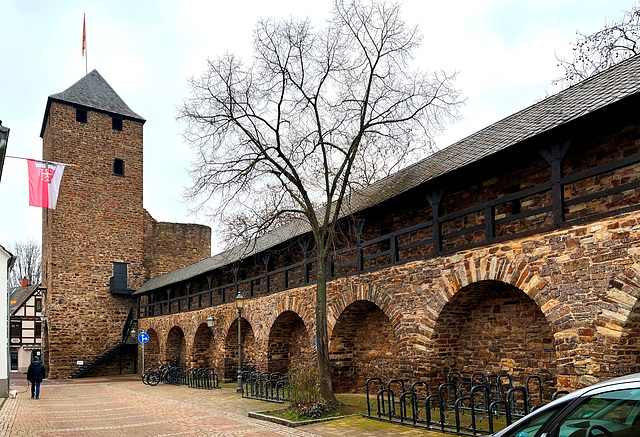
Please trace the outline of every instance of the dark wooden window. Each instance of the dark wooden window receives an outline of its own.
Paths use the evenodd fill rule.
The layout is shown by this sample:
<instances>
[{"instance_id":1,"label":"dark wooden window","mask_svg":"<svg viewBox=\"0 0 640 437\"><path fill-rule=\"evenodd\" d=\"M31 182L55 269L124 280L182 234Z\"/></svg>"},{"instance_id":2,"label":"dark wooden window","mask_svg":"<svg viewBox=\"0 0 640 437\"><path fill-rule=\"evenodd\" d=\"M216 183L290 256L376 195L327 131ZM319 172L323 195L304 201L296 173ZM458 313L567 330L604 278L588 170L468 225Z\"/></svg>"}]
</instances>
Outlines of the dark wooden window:
<instances>
[{"instance_id":1,"label":"dark wooden window","mask_svg":"<svg viewBox=\"0 0 640 437\"><path fill-rule=\"evenodd\" d=\"M21 321L11 321L10 324L10 337L13 338L21 338L22 334L22 325Z\"/></svg>"},{"instance_id":2,"label":"dark wooden window","mask_svg":"<svg viewBox=\"0 0 640 437\"><path fill-rule=\"evenodd\" d=\"M83 123L87 123L87 110L76 108L76 121Z\"/></svg>"},{"instance_id":3,"label":"dark wooden window","mask_svg":"<svg viewBox=\"0 0 640 437\"><path fill-rule=\"evenodd\" d=\"M123 159L119 158L114 158L113 165L113 175L120 176L125 176L125 164Z\"/></svg>"},{"instance_id":4,"label":"dark wooden window","mask_svg":"<svg viewBox=\"0 0 640 437\"><path fill-rule=\"evenodd\" d=\"M36 321L35 324L34 338L40 338L42 334L42 324L40 321Z\"/></svg>"},{"instance_id":5,"label":"dark wooden window","mask_svg":"<svg viewBox=\"0 0 640 437\"><path fill-rule=\"evenodd\" d=\"M111 292L120 292L128 290L127 271L127 263L113 262L113 268L114 275L111 279Z\"/></svg>"},{"instance_id":6,"label":"dark wooden window","mask_svg":"<svg viewBox=\"0 0 640 437\"><path fill-rule=\"evenodd\" d=\"M123 120L118 118L114 118L116 117L112 118L112 129L115 130L122 131L123 129Z\"/></svg>"},{"instance_id":7,"label":"dark wooden window","mask_svg":"<svg viewBox=\"0 0 640 437\"><path fill-rule=\"evenodd\" d=\"M35 311L37 312L41 312L42 310L42 299L40 298L36 298L35 301Z\"/></svg>"}]
</instances>

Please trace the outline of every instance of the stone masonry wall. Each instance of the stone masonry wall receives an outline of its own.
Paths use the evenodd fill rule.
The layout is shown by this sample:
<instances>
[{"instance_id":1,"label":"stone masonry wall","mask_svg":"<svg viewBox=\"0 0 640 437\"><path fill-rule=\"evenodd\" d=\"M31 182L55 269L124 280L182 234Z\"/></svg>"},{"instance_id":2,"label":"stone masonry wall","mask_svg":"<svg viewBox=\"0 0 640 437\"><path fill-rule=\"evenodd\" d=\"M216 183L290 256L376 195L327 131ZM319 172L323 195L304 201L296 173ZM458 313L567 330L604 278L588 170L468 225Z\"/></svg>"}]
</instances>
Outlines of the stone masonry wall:
<instances>
[{"instance_id":1,"label":"stone masonry wall","mask_svg":"<svg viewBox=\"0 0 640 437\"><path fill-rule=\"evenodd\" d=\"M469 312L456 319L455 311L445 309L449 303L466 295L465 299L479 305L490 296L496 311L511 302L532 315L538 333L531 334L540 351L528 362L519 361L520 350L505 351L503 355L485 354L483 364L475 363L468 349L473 343L473 336L454 354L454 367L480 371L482 367L513 373L547 373L555 369L557 387L574 389L613 376L639 370L638 359L640 351L630 349L629 344L637 344L640 331L635 315L640 307L640 213L629 213L615 218L465 251L449 256L412 262L366 274L333 280L328 287L328 315L330 339L335 335L334 329L349 312L349 306L359 301L370 302L386 316L378 319L375 326L390 327L387 342L380 344L378 350L385 350L397 343L397 353L392 362L380 360L366 370L370 376L404 377L412 381L442 375L443 367L437 342L445 328L456 321L475 330L485 329L483 349L500 350L502 344L490 339L505 329L503 319ZM255 336L256 357L259 368L266 369L269 337L276 318L287 310L298 314L310 335L306 347L313 347L315 290L311 286L247 300L243 313ZM140 320L141 329L154 329L160 339L160 349L165 351L168 332L174 326L181 326L185 333L188 356L196 328L212 313L216 321L212 353L218 366L224 353L224 342L236 313L231 303L208 309ZM366 351L372 349L370 338L359 335L357 348L361 367L366 361ZM474 297L478 284L499 283L492 298L488 290ZM511 290L507 300L500 301L501 290Z\"/></svg>"},{"instance_id":2,"label":"stone masonry wall","mask_svg":"<svg viewBox=\"0 0 640 437\"><path fill-rule=\"evenodd\" d=\"M144 215L145 224L144 228L145 234L145 258L148 271L149 279L194 263L211 256L211 227L195 224L186 224L158 222L145 210Z\"/></svg>"},{"instance_id":3,"label":"stone masonry wall","mask_svg":"<svg viewBox=\"0 0 640 437\"><path fill-rule=\"evenodd\" d=\"M464 176L454 173L412 189L343 221L337 246L350 249L334 259L335 275L352 275L331 281L328 288L329 327L336 385L351 391L366 376L394 376L414 380L421 378L443 378L446 371L505 371L520 379L533 374L545 375L545 381L563 388L577 388L608 377L640 369L640 304L639 220L640 188L640 165L631 163L617 169L616 163L640 153L640 126L629 109L619 105L603 113L559 128L464 168ZM254 334L256 351L252 351L262 369L267 369L269 348L277 351L285 332L273 323L286 309L298 313L312 343L314 336L313 285L283 291L282 273L269 278L274 285L267 291L265 277L239 285L250 298L244 315ZM433 219L433 210L424 196L441 193L440 216L452 215L440 222L443 253L436 257L434 244L423 242L433 236L433 225L417 229L397 239L399 263L391 268L390 240L385 238L363 250L363 273L358 275L355 260L356 235L350 231L351 219L364 223L362 239L368 240ZM551 207L551 165L543 156L569 139L573 140L561 163L563 179L607 164L609 170L600 175L564 184L565 221L558 229ZM201 312L188 312L142 320L165 338L171 326L192 325ZM299 258L295 243L271 254L269 271L277 270ZM258 256L242 264L240 277L251 277L265 271ZM213 286L226 284L233 293L233 282L214 271ZM219 305L223 300L215 295L209 312L216 313L230 304ZM532 189L526 197L499 202L513 193ZM224 343L214 342L214 361L224 352ZM155 290L155 302L165 300L166 290ZM517 314L522 319L524 334L512 319ZM490 222L495 222L495 235L487 235ZM376 335L364 335L358 330L365 326ZM492 207L472 209L484 202L493 202ZM608 190L601 198L592 197L592 193ZM204 285L204 275L191 281ZM546 191L532 190L546 183ZM539 211L525 218L523 212ZM223 330L224 338L234 334Z\"/></svg>"}]
</instances>

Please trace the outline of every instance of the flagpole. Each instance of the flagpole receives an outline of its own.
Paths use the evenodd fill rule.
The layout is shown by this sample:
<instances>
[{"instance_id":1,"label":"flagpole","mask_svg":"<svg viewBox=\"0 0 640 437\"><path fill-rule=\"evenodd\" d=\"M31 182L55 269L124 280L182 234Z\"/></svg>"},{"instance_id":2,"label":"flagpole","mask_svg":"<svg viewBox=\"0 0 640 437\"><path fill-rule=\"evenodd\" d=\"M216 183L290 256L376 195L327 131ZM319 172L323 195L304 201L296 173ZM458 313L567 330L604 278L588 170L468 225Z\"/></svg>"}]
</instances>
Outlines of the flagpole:
<instances>
[{"instance_id":1,"label":"flagpole","mask_svg":"<svg viewBox=\"0 0 640 437\"><path fill-rule=\"evenodd\" d=\"M62 163L60 162L50 161L39 159L34 159L34 161L46 162L48 164L61 164L66 166L75 167L79 168L79 166L74 164ZM6 155L5 158L19 159L24 160L28 160L32 158L17 157L15 156L10 156Z\"/></svg>"},{"instance_id":2,"label":"flagpole","mask_svg":"<svg viewBox=\"0 0 640 437\"><path fill-rule=\"evenodd\" d=\"M83 51L83 55L85 58L85 75L88 74L88 53L86 41L86 14L85 12L83 19L83 47L82 45Z\"/></svg>"}]
</instances>

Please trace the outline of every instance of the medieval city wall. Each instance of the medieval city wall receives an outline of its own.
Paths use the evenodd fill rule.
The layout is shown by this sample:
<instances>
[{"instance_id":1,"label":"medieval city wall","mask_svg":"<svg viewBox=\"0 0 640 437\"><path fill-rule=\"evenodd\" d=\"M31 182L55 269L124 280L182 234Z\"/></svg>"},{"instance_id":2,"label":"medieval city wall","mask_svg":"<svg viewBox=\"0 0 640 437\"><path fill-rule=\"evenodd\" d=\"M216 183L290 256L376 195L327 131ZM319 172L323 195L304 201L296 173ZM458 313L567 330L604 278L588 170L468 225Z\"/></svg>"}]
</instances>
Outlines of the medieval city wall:
<instances>
[{"instance_id":1,"label":"medieval city wall","mask_svg":"<svg viewBox=\"0 0 640 437\"><path fill-rule=\"evenodd\" d=\"M361 390L366 377L421 379L443 379L449 371L494 373L507 372L520 381L531 375L541 375L546 382L560 388L577 388L611 376L640 370L638 360L640 275L639 250L640 213L632 214L537 236L465 251L445 257L413 262L367 274L333 280L328 287L328 317L335 386L346 391ZM231 303L214 308L140 320L140 329L154 332L158 339L157 359L170 361L168 341L170 330L181 329L184 339L183 356L186 363L211 366L225 376L224 362L237 342L236 310ZM263 370L269 370L269 348L279 341L277 320L293 312L299 317L306 333L307 357L313 356L315 329L315 289L310 286L247 300L243 314L253 338L247 345L246 358ZM194 363L194 342L209 313L217 320L209 347L209 362Z\"/></svg>"},{"instance_id":2,"label":"medieval city wall","mask_svg":"<svg viewBox=\"0 0 640 437\"><path fill-rule=\"evenodd\" d=\"M330 260L334 278L328 285L328 314L334 387L339 391L361 391L367 377L443 380L449 372L497 374L506 371L522 384L527 376L541 376L547 387L576 388L613 376L640 370L638 340L640 333L637 299L640 294L638 251L640 165L636 157L640 150L640 128L631 118L630 112L620 107L541 136L490 160L466 167L464 176L452 175L430 185L420 186L342 221L336 246L350 249ZM140 319L141 328L152 332L157 345L151 346L159 360L168 361L180 354L181 363L214 367L219 374L234 379L233 361L237 358L237 313L231 301L239 289L247 299L242 328L246 359L262 370L281 370L314 356L315 318L314 314L315 286L305 284L303 267L266 275L304 258L294 242L274 248L267 258L256 257L238 264L238 279L257 277L234 285L233 272L222 269L191 279L189 291L184 284L173 284L168 303L166 289L151 292L153 316ZM551 189L552 165L562 165L564 207L562 226L557 226ZM437 249L431 239L436 232L433 224L419 225L434 219L434 209L428 198L440 194L439 219L442 247ZM385 235L412 226L417 228L393 240ZM203 324L210 313L217 321L212 335ZM553 164L546 159L568 146L564 156ZM378 240L358 252L358 241ZM392 246L404 248L393 257ZM145 295L140 301L143 306L149 301Z\"/></svg>"}]
</instances>

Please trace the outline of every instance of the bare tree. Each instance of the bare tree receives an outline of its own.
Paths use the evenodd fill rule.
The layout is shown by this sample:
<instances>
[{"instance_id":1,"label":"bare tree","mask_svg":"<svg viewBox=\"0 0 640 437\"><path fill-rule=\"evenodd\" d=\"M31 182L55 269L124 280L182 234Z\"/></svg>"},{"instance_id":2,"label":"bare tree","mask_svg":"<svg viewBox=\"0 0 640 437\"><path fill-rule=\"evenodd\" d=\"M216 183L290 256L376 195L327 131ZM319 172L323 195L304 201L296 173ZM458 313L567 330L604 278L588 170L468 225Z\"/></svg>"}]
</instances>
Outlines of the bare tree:
<instances>
[{"instance_id":1,"label":"bare tree","mask_svg":"<svg viewBox=\"0 0 640 437\"><path fill-rule=\"evenodd\" d=\"M623 17L620 21L605 25L604 29L588 35L577 32L578 37L576 42L572 43L573 49L573 58L567 60L558 58L558 65L563 67L565 71L563 77L555 80L553 84L560 84L566 87L570 86L609 68L622 61L640 53L640 3L636 3L630 11L625 12Z\"/></svg>"},{"instance_id":2,"label":"bare tree","mask_svg":"<svg viewBox=\"0 0 640 437\"><path fill-rule=\"evenodd\" d=\"M25 242L21 242L17 241L10 245L10 250L16 258L15 262L10 273L9 286L14 287L19 287L21 283L21 278L27 278L30 284L38 284L41 280L41 250L40 245L33 240L30 239Z\"/></svg>"},{"instance_id":3,"label":"bare tree","mask_svg":"<svg viewBox=\"0 0 640 437\"><path fill-rule=\"evenodd\" d=\"M254 60L247 66L231 53L209 62L207 71L199 78L190 80L191 96L180 109L180 117L188 122L184 137L198 152L198 159L191 171L194 183L187 193L188 197L234 231L231 239L236 242L259 236L279 225L297 219L305 222L313 235L317 265L316 308L317 359L323 400L335 400L331 385L326 306L327 258L335 233L337 219L349 213L347 198L354 188L376 180L415 158L416 152L429 153L433 136L458 114L459 93L451 87L454 76L441 72L429 74L411 68L412 54L422 41L417 29L407 27L401 18L399 6L384 1L334 0L333 16L324 29L314 29L309 21L283 20L259 20L254 33Z\"/></svg>"}]
</instances>

